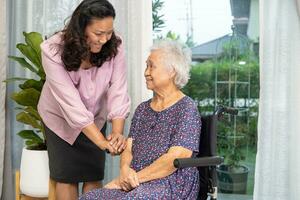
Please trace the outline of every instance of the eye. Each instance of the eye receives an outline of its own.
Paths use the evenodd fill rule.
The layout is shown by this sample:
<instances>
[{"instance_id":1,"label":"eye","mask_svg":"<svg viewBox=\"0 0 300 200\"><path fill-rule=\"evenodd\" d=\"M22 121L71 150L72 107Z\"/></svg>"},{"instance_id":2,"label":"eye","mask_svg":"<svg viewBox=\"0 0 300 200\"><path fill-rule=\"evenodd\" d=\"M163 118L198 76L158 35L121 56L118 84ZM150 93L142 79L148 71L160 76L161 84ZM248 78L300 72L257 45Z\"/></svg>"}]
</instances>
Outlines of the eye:
<instances>
[{"instance_id":1,"label":"eye","mask_svg":"<svg viewBox=\"0 0 300 200\"><path fill-rule=\"evenodd\" d=\"M96 36L103 36L105 34L103 33L95 33Z\"/></svg>"},{"instance_id":2,"label":"eye","mask_svg":"<svg viewBox=\"0 0 300 200\"><path fill-rule=\"evenodd\" d=\"M114 31L109 31L111 32L95 32L94 34L98 37L107 36L111 36L113 32Z\"/></svg>"},{"instance_id":3,"label":"eye","mask_svg":"<svg viewBox=\"0 0 300 200\"><path fill-rule=\"evenodd\" d=\"M150 63L146 63L147 68L152 68L152 65Z\"/></svg>"},{"instance_id":4,"label":"eye","mask_svg":"<svg viewBox=\"0 0 300 200\"><path fill-rule=\"evenodd\" d=\"M155 66L152 62L150 65L150 68L155 68Z\"/></svg>"}]
</instances>

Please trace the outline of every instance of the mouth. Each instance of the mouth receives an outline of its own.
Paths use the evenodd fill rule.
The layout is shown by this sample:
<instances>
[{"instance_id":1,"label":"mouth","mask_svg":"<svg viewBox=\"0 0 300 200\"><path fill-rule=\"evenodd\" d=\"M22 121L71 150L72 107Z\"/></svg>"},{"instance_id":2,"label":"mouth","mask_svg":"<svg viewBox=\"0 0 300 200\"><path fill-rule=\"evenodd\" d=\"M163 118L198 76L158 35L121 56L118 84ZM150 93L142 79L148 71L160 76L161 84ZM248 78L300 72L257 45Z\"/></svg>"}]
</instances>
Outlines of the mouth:
<instances>
[{"instance_id":1,"label":"mouth","mask_svg":"<svg viewBox=\"0 0 300 200\"><path fill-rule=\"evenodd\" d=\"M98 53L102 48L102 45L96 44L98 45L94 44L93 45L91 48L92 50L93 51Z\"/></svg>"},{"instance_id":2,"label":"mouth","mask_svg":"<svg viewBox=\"0 0 300 200\"><path fill-rule=\"evenodd\" d=\"M94 44L94 47L99 48L103 47L102 46L102 44Z\"/></svg>"}]
</instances>

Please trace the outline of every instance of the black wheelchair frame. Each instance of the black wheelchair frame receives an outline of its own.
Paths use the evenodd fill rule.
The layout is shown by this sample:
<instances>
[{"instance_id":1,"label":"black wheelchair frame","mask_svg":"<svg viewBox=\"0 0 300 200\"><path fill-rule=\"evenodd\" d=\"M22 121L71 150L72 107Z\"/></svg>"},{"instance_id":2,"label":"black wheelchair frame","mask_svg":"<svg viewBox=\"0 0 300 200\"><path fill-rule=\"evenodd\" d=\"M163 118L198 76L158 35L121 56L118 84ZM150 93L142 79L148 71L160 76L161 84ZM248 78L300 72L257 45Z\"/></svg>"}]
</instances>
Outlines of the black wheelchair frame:
<instances>
[{"instance_id":1,"label":"black wheelchair frame","mask_svg":"<svg viewBox=\"0 0 300 200\"><path fill-rule=\"evenodd\" d=\"M223 106L219 106L212 115L204 116L201 117L201 131L199 149L199 153L191 158L175 159L173 164L176 168L197 167L199 171L200 177L200 184L198 196L197 200L207 200L208 196L211 200L217 200L217 177L216 166L221 164L224 162L224 158L217 155L217 122L223 115L225 113L232 115L237 115L239 110L232 108Z\"/></svg>"}]
</instances>

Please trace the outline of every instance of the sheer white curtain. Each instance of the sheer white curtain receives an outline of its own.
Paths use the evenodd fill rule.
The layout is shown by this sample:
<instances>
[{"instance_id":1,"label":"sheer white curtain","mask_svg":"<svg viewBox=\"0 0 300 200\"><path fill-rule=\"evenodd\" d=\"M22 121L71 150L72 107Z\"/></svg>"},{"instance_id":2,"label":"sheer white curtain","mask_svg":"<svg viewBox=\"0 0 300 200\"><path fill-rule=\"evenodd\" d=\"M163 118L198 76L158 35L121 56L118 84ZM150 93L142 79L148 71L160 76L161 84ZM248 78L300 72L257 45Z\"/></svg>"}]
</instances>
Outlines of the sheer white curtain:
<instances>
[{"instance_id":1,"label":"sheer white curtain","mask_svg":"<svg viewBox=\"0 0 300 200\"><path fill-rule=\"evenodd\" d=\"M295 0L296 2L297 7L298 11L298 15L300 16L300 0Z\"/></svg>"},{"instance_id":2,"label":"sheer white curtain","mask_svg":"<svg viewBox=\"0 0 300 200\"><path fill-rule=\"evenodd\" d=\"M300 81L300 61L299 57L300 53L300 19L297 13L296 0L265 0L260 2L260 79L261 83L260 96L260 105L258 129L258 142L257 161L255 175L254 200L294 200L300 198L300 154L300 125L299 121L300 117L300 95L299 91Z\"/></svg>"},{"instance_id":3,"label":"sheer white curtain","mask_svg":"<svg viewBox=\"0 0 300 200\"><path fill-rule=\"evenodd\" d=\"M129 126L129 122L136 107L142 100L146 100L151 96L151 92L147 91L143 75L147 53L147 50L150 46L152 42L152 19L151 0L132 0L128 1L110 0L116 8L117 15L115 21L116 25L116 29L121 35L124 41L126 48L128 71L129 91L132 101L132 105L130 118L127 122L125 135L128 133ZM8 15L8 21L10 25L9 34L9 55L18 55L15 44L23 41L22 31L36 31L42 33L43 36L50 35L59 30L64 26L64 21L82 0L25 0L0 0L2 6L4 1L9 4ZM4 199L14 199L12 182L13 178L13 172L19 168L21 151L23 146L23 141L15 134L22 128L22 124L15 122L15 114L14 105L11 100L8 100L6 109L8 114L7 121L7 125L9 129L7 133L10 142L6 147L6 159L9 160L7 169L4 174L7 178ZM119 162L118 157L114 158L107 156L105 183L118 175ZM24 76L23 71L15 67L15 62L9 62L8 76ZM16 85L9 85L7 91L8 95L13 91L18 89ZM3 6L0 9L1 22L5 12L2 12ZM2 54L6 59L6 54L0 53L2 62ZM33 75L29 73L25 76L29 77ZM0 154L2 146L0 142ZM2 130L0 128L0 139ZM4 96L0 95L0 100ZM1 165L1 155L0 157L0 167ZM0 116L0 120L4 118Z\"/></svg>"},{"instance_id":4,"label":"sheer white curtain","mask_svg":"<svg viewBox=\"0 0 300 200\"><path fill-rule=\"evenodd\" d=\"M3 175L4 165L4 160L5 138L5 104L6 90L6 86L3 82L6 78L7 56L6 58L7 52L7 41L8 33L7 35L6 6L6 0L0 0L0 6L1 4L0 11L0 128L0 180L0 198L2 194Z\"/></svg>"}]
</instances>

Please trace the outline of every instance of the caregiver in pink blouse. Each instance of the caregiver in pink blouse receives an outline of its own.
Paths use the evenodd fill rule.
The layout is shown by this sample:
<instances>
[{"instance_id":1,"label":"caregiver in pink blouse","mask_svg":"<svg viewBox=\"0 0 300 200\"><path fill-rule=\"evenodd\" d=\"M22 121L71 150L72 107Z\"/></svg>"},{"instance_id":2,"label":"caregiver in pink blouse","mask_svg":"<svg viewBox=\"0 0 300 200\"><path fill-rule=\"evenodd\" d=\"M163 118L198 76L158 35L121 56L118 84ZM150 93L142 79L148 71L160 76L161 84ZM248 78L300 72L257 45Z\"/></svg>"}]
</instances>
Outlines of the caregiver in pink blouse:
<instances>
[{"instance_id":1,"label":"caregiver in pink blouse","mask_svg":"<svg viewBox=\"0 0 300 200\"><path fill-rule=\"evenodd\" d=\"M106 0L84 0L74 11L70 20L64 29L46 40L41 45L43 66L46 74L46 81L43 87L38 106L38 110L45 126L46 139L49 158L50 177L56 181L56 198L59 200L78 199L78 183L83 181L83 193L101 186L100 182L104 176L104 170L105 154L103 150L107 150L112 154L117 154L123 151L126 145L126 140L123 134L124 122L129 113L130 100L127 91L126 68L125 62L124 47L120 37L116 35L113 26L115 11L112 5ZM112 131L106 138L103 134L105 130L103 127L108 119L112 124Z\"/></svg>"}]
</instances>

